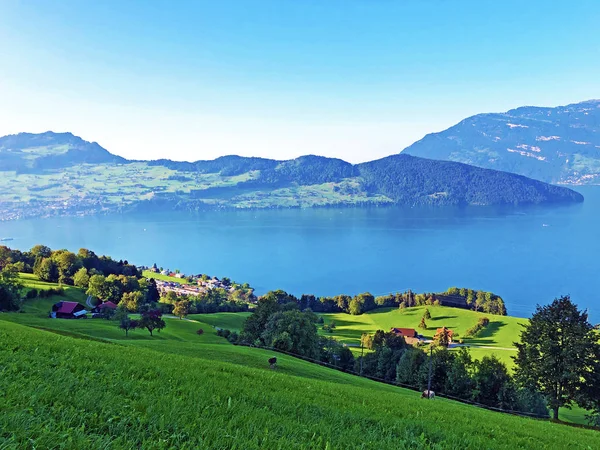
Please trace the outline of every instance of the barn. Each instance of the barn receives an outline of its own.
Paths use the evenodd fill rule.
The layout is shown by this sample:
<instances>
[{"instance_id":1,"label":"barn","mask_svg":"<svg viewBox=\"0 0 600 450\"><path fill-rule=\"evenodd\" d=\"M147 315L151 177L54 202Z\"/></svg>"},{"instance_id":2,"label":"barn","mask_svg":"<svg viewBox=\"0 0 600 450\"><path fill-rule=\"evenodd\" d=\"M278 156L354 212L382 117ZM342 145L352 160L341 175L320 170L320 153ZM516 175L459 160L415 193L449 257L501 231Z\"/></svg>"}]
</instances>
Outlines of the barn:
<instances>
[{"instance_id":1,"label":"barn","mask_svg":"<svg viewBox=\"0 0 600 450\"><path fill-rule=\"evenodd\" d=\"M77 302L62 301L53 305L51 314L50 314L52 318L75 319L82 318L86 318L87 311L83 305Z\"/></svg>"}]
</instances>

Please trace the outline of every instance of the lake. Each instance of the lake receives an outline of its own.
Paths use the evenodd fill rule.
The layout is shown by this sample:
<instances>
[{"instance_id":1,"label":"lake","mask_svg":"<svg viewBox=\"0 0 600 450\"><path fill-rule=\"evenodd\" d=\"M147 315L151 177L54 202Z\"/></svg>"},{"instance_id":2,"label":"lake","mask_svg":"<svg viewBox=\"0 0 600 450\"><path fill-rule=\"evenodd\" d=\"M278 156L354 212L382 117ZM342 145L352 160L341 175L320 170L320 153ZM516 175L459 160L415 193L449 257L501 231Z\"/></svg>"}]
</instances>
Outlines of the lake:
<instances>
[{"instance_id":1,"label":"lake","mask_svg":"<svg viewBox=\"0 0 600 450\"><path fill-rule=\"evenodd\" d=\"M156 265L188 273L205 273L249 283L261 293L271 289L283 289L294 294L311 293L317 295L353 294L368 291L376 295L409 289L419 292L444 290L451 286L466 287L491 291L504 297L510 315L527 316L534 310L536 303L547 303L557 296L568 293L582 307L588 308L593 320L600 321L600 187L578 188L586 198L583 204L548 207L385 208L205 212L198 214L166 211L154 214L130 214L93 217L68 217L0 222L0 238L14 238L1 244L25 250L39 243L75 251L83 247L140 265Z\"/></svg>"}]
</instances>

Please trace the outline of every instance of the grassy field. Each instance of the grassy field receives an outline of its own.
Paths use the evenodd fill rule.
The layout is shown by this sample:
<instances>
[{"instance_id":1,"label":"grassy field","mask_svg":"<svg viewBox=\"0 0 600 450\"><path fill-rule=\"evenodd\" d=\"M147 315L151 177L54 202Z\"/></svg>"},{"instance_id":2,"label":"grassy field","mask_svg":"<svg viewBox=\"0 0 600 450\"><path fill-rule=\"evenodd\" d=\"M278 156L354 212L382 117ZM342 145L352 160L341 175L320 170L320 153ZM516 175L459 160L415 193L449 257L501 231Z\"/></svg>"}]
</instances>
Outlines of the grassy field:
<instances>
[{"instance_id":1,"label":"grassy field","mask_svg":"<svg viewBox=\"0 0 600 450\"><path fill-rule=\"evenodd\" d=\"M513 364L511 357L514 353L513 342L519 340L520 323L525 323L526 319L504 316L498 316L460 309L440 306L436 307L430 306L431 319L426 321L428 328L423 330L418 328L422 316L426 307L417 307L401 310L397 308L382 308L361 315L355 316L343 313L321 314L326 323L335 322L336 326L332 333L325 333L321 330L322 335L330 336L350 345L360 345L360 337L363 332L372 334L379 329L389 331L392 327L407 328L414 328L426 338L431 338L435 335L436 329L445 326L459 334L459 339L463 339L465 345L471 346L474 358L480 358L484 355L495 354L503 361L509 365ZM476 337L467 339L463 337L467 329L475 325L480 317L489 317L490 325Z\"/></svg>"},{"instance_id":2,"label":"grassy field","mask_svg":"<svg viewBox=\"0 0 600 450\"><path fill-rule=\"evenodd\" d=\"M191 315L188 317L211 325L217 327L239 332L243 326L243 323L247 317L252 313L248 312L241 312L237 313L223 312L225 313L201 314Z\"/></svg>"},{"instance_id":3,"label":"grassy field","mask_svg":"<svg viewBox=\"0 0 600 450\"><path fill-rule=\"evenodd\" d=\"M273 353L264 350L233 346L218 336L208 323L167 318L167 328L153 337L139 329L126 338L113 322L103 320L52 320L40 313L47 301L34 300L25 305L25 313L0 314L0 400L3 412L0 416L0 448L293 448L343 449L348 448L574 448L591 449L600 447L600 433L546 422L495 413L439 398L432 402L421 400L418 393L362 379L278 354L279 369L269 370L267 360ZM206 331L200 336L195 332L199 327Z\"/></svg>"},{"instance_id":4,"label":"grassy field","mask_svg":"<svg viewBox=\"0 0 600 450\"><path fill-rule=\"evenodd\" d=\"M402 311L396 308L383 308L356 316L343 313L321 314L326 324L335 322L336 326L332 333L325 333L319 325L319 333L324 336L332 337L353 347L354 353L359 353L354 346L360 345L360 335L365 332L371 334L380 329L387 331L392 327L409 328L416 329L427 338L432 338L437 328L445 326L459 333L465 344L470 346L471 353L475 359L480 359L485 355L494 354L511 368L514 363L511 357L516 353L512 342L518 340L520 331L520 323L525 323L526 319L504 316L496 316L455 308L441 307L429 307L432 318L427 321L428 328L424 330L419 329L418 325L423 314L425 307L408 308ZM241 329L243 322L250 313L220 313L216 314L190 316L218 327L237 331ZM480 317L489 317L490 325L476 337L470 339L462 338L466 330L474 325Z\"/></svg>"}]
</instances>

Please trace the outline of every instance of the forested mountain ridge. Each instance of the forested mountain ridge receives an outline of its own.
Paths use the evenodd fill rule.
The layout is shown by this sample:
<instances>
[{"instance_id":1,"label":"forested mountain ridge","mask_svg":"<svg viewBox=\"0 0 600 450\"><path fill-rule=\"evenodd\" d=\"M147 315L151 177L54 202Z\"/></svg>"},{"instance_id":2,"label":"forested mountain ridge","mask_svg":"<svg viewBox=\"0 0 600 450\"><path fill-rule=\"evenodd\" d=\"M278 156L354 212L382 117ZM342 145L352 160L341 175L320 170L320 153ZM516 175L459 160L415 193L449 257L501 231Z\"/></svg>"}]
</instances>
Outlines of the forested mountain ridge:
<instances>
[{"instance_id":1,"label":"forested mountain ridge","mask_svg":"<svg viewBox=\"0 0 600 450\"><path fill-rule=\"evenodd\" d=\"M502 113L479 114L465 119L459 123L439 133L431 133L402 151L415 156L460 162L490 169L513 172L550 183L573 184L600 184L600 100L590 100L585 102L552 108L548 107L521 107Z\"/></svg>"},{"instance_id":2,"label":"forested mountain ridge","mask_svg":"<svg viewBox=\"0 0 600 450\"><path fill-rule=\"evenodd\" d=\"M24 133L0 138L0 212L4 218L67 213L81 214L155 207L195 210L217 208L276 208L385 205L463 205L532 204L582 201L584 197L573 191L509 173L484 169L454 162L430 160L402 154L356 165L338 159L309 155L286 161L252 157L224 156L211 161L181 162L167 160L147 161L132 161L113 155L96 143L89 143L69 133L47 133L37 135Z\"/></svg>"}]
</instances>

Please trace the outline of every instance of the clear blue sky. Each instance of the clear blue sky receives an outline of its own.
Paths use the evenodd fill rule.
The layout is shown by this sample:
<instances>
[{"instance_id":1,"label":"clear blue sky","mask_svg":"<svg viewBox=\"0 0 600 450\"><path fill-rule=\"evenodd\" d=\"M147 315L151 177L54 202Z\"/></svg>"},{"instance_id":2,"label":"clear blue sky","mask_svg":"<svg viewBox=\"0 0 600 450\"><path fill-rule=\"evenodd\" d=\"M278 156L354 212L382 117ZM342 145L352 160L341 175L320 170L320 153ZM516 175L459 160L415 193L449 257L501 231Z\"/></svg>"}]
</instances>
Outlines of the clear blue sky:
<instances>
[{"instance_id":1,"label":"clear blue sky","mask_svg":"<svg viewBox=\"0 0 600 450\"><path fill-rule=\"evenodd\" d=\"M521 1L313 0L156 2L92 1L32 1L0 0L0 135L22 131L70 131L126 157L192 160L233 153L283 159L309 153L335 156L352 161L367 160L397 152L429 132L439 131L478 112L502 111L522 105L559 105L600 97L600 1Z\"/></svg>"}]
</instances>

